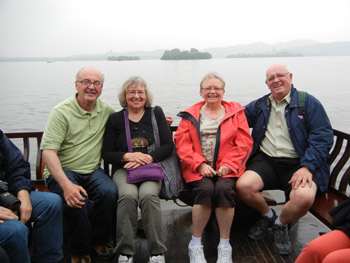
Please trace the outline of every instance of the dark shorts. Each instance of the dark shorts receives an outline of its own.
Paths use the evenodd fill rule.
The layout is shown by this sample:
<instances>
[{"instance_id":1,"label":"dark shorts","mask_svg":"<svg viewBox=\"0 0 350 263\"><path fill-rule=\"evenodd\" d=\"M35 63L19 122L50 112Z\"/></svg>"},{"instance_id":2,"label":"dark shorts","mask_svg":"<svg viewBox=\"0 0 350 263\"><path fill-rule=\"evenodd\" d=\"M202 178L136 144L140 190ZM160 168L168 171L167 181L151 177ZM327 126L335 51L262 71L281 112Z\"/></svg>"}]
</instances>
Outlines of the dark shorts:
<instances>
[{"instance_id":1,"label":"dark shorts","mask_svg":"<svg viewBox=\"0 0 350 263\"><path fill-rule=\"evenodd\" d=\"M246 170L250 170L255 172L259 174L262 179L264 186L262 190L276 190L276 189L284 191L287 200L289 199L289 195L291 191L291 184L288 183L296 171L301 168L300 163L300 159L298 158L271 157L261 152L260 152L248 160L246 167ZM313 175L312 179L318 187L317 177Z\"/></svg>"},{"instance_id":2,"label":"dark shorts","mask_svg":"<svg viewBox=\"0 0 350 263\"><path fill-rule=\"evenodd\" d=\"M225 206L228 207L235 207L235 202L236 194L235 185L237 178L220 178L216 179L204 177L200 181L191 182L189 185L192 189L193 194L195 199L193 204L203 204L208 205L213 208Z\"/></svg>"}]
</instances>

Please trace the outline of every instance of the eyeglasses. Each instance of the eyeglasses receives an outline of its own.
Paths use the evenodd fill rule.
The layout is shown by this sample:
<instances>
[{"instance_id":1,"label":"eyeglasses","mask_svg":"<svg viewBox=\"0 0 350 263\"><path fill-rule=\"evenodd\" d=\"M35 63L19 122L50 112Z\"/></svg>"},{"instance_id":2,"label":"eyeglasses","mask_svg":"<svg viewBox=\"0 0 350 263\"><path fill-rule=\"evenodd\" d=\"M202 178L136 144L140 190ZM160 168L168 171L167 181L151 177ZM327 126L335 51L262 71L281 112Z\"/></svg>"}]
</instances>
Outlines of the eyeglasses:
<instances>
[{"instance_id":1,"label":"eyeglasses","mask_svg":"<svg viewBox=\"0 0 350 263\"><path fill-rule=\"evenodd\" d=\"M137 94L141 97L145 96L145 92L144 91L140 91L130 90L132 91L127 91L127 94L133 97L133 96L137 96L135 95Z\"/></svg>"},{"instance_id":2,"label":"eyeglasses","mask_svg":"<svg viewBox=\"0 0 350 263\"><path fill-rule=\"evenodd\" d=\"M207 93L213 90L213 91L218 92L222 91L223 89L224 88L214 87L207 87L205 88L201 88L201 90L202 90L206 93Z\"/></svg>"},{"instance_id":3,"label":"eyeglasses","mask_svg":"<svg viewBox=\"0 0 350 263\"><path fill-rule=\"evenodd\" d=\"M283 78L287 75L291 73L289 72L285 72L287 73L281 73L274 75L276 76L271 76L265 81L269 83L270 83L274 81L275 79L279 79Z\"/></svg>"},{"instance_id":4,"label":"eyeglasses","mask_svg":"<svg viewBox=\"0 0 350 263\"><path fill-rule=\"evenodd\" d=\"M92 83L94 87L97 88L101 88L102 86L101 82L99 81L95 81L93 82L87 79L83 79L85 80L76 80L76 81L81 83L82 85L86 86L90 86Z\"/></svg>"}]
</instances>

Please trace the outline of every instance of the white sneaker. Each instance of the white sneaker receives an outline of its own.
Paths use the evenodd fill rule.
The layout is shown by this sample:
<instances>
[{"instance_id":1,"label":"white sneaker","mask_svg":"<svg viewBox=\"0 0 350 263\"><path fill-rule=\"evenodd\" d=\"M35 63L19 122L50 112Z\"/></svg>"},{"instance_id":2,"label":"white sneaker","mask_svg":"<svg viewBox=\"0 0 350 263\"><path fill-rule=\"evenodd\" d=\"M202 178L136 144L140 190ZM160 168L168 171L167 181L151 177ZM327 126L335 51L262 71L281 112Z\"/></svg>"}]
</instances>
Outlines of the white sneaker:
<instances>
[{"instance_id":1,"label":"white sneaker","mask_svg":"<svg viewBox=\"0 0 350 263\"><path fill-rule=\"evenodd\" d=\"M230 246L218 246L217 250L218 252L218 256L217 263L232 263L232 247Z\"/></svg>"},{"instance_id":2,"label":"white sneaker","mask_svg":"<svg viewBox=\"0 0 350 263\"><path fill-rule=\"evenodd\" d=\"M132 256L128 258L127 256L121 255L120 255L118 259L118 263L133 263L133 258Z\"/></svg>"},{"instance_id":3,"label":"white sneaker","mask_svg":"<svg viewBox=\"0 0 350 263\"><path fill-rule=\"evenodd\" d=\"M190 259L190 263L207 263L206 258L205 260L203 249L203 245L199 245L201 246L188 247L189 255Z\"/></svg>"},{"instance_id":4,"label":"white sneaker","mask_svg":"<svg viewBox=\"0 0 350 263\"><path fill-rule=\"evenodd\" d=\"M159 255L157 256L151 256L149 259L149 263L165 263L165 259L164 255Z\"/></svg>"}]
</instances>

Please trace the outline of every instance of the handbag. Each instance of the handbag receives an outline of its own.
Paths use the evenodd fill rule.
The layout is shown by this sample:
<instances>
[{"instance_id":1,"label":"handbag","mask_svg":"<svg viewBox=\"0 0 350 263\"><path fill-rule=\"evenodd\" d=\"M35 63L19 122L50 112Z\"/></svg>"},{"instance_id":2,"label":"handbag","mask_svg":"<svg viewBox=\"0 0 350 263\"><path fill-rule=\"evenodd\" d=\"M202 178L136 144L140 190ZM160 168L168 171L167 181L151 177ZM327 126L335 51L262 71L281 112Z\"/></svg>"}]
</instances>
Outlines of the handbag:
<instances>
[{"instance_id":1,"label":"handbag","mask_svg":"<svg viewBox=\"0 0 350 263\"><path fill-rule=\"evenodd\" d=\"M176 152L175 145L171 154L164 160L160 162L165 176L162 185L159 195L160 198L168 200L173 199L173 200L179 197L180 193L184 187L184 181L182 175L180 160ZM154 112L154 108L152 106L152 112L151 116L152 120L152 125L154 134L155 144L154 142L156 148L160 147L160 141L158 125L155 116Z\"/></svg>"},{"instance_id":2,"label":"handbag","mask_svg":"<svg viewBox=\"0 0 350 263\"><path fill-rule=\"evenodd\" d=\"M127 175L126 180L126 182L132 184L150 180L158 181L159 180L163 180L165 177L160 163L151 163L149 164L140 166L136 168L126 168ZM132 152L131 142L130 129L129 123L128 112L126 108L124 112L125 125L125 129L128 151Z\"/></svg>"}]
</instances>

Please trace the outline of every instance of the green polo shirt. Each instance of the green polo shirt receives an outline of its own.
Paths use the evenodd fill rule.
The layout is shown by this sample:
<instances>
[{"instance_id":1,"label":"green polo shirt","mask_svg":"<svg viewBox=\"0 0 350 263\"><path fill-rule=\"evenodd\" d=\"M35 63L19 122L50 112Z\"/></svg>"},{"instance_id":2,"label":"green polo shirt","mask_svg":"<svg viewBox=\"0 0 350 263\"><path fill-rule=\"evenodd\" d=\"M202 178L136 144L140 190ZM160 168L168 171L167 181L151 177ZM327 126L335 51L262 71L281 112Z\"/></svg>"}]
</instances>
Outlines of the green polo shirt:
<instances>
[{"instance_id":1,"label":"green polo shirt","mask_svg":"<svg viewBox=\"0 0 350 263\"><path fill-rule=\"evenodd\" d=\"M264 153L272 157L278 157L297 158L298 156L295 151L294 147L292 143L289 135L289 131L286 123L285 114L285 110L286 106L290 103L291 98L289 92L277 105L275 100L271 94L268 99L270 103L271 109L266 132L260 148Z\"/></svg>"},{"instance_id":2,"label":"green polo shirt","mask_svg":"<svg viewBox=\"0 0 350 263\"><path fill-rule=\"evenodd\" d=\"M76 99L76 95L54 107L49 116L45 129L41 145L41 150L49 149L53 150L57 150L58 157L64 170L71 170L78 173L84 174L88 174L100 167L101 151L103 141L103 137L107 120L110 115L114 110L110 104L98 99L92 112L87 112L80 107ZM46 167L43 175L47 178L50 173Z\"/></svg>"}]
</instances>

